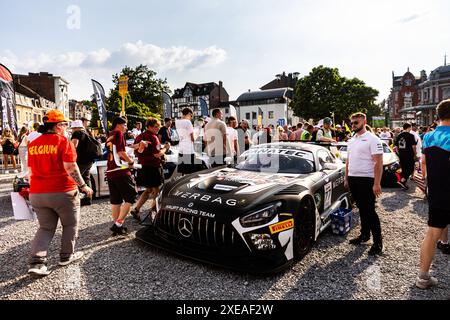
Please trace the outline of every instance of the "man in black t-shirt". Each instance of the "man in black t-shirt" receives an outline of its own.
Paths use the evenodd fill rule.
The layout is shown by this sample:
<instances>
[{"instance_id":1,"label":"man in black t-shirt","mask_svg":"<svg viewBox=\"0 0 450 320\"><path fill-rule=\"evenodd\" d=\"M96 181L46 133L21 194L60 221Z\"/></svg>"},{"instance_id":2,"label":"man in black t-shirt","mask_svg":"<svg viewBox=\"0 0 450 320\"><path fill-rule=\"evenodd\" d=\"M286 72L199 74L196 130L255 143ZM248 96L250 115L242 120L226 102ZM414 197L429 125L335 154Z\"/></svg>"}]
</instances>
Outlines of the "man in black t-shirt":
<instances>
[{"instance_id":1,"label":"man in black t-shirt","mask_svg":"<svg viewBox=\"0 0 450 320\"><path fill-rule=\"evenodd\" d=\"M87 144L87 133L84 128L82 120L76 120L71 123L72 134L71 141L74 145L76 149L77 153L77 164L79 168L84 181L92 189L91 183L90 176L90 170L93 164L93 159L89 158L85 152ZM82 205L88 205L92 204L92 197L87 197L82 199Z\"/></svg>"},{"instance_id":2,"label":"man in black t-shirt","mask_svg":"<svg viewBox=\"0 0 450 320\"><path fill-rule=\"evenodd\" d=\"M158 133L158 138L161 144L170 143L171 143L171 131L172 119L168 118L165 118L164 122L164 126L160 128L159 132Z\"/></svg>"},{"instance_id":3,"label":"man in black t-shirt","mask_svg":"<svg viewBox=\"0 0 450 320\"><path fill-rule=\"evenodd\" d=\"M403 189L407 190L409 188L406 184L409 178L413 172L416 158L416 145L417 143L413 134L410 133L412 126L408 123L403 124L403 132L399 134L395 142L395 147L399 157L400 161L400 165L402 170L401 175L401 179L398 183Z\"/></svg>"}]
</instances>

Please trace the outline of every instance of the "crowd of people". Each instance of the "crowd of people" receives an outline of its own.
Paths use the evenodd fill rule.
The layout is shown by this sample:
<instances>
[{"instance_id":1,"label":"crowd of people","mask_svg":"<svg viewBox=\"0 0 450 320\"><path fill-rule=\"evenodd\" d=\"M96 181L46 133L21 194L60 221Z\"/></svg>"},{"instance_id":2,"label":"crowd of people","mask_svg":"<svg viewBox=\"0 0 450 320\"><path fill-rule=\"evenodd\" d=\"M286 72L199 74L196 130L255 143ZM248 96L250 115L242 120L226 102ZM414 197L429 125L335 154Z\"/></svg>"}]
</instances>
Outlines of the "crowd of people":
<instances>
[{"instance_id":1,"label":"crowd of people","mask_svg":"<svg viewBox=\"0 0 450 320\"><path fill-rule=\"evenodd\" d=\"M445 100L437 106L439 121L428 127L419 127L413 123L405 123L402 128L370 128L364 113L356 113L351 116L351 132L338 125L333 125L332 118L326 118L318 125L299 123L294 126L251 127L247 120L238 121L232 116L223 121L223 115L220 109L212 110L212 118L193 120L194 113L189 107L182 110L182 118L174 121L168 118L164 119L163 124L157 119L149 118L142 129L142 122L137 122L132 130L128 130L126 118L118 117L113 120L108 136L94 137L88 126L87 118L70 122L71 135L67 135L69 122L60 111L54 110L47 113L42 124L36 123L30 133L25 126L15 138L10 129L4 129L1 135L5 173L10 160L17 173L15 157L19 155L22 173L30 177L30 200L39 221L39 227L32 244L29 273L36 276L44 276L50 273L46 265L48 248L55 232L58 221L62 223L63 231L60 253L60 265L66 265L82 257L82 253L74 251L80 213L80 193L84 193L89 205L93 199L89 172L95 159L88 151L92 139L101 139L105 144L107 165L106 174L110 196L112 223L110 229L113 236L127 235L128 231L124 225L126 217L130 214L138 221L145 219L140 210L150 198L152 202L150 213L155 209L156 199L164 182L163 164L165 155L171 152L172 145L178 145L178 173L185 175L207 168L198 154L206 153L210 168L225 165L227 157L235 164L239 156L254 145L279 141L319 142L330 143L348 141L348 157L346 163L345 185L350 191L360 212L361 226L359 237L349 240L351 244L358 245L374 238L368 255L377 255L383 252L382 227L375 206L376 200L382 193L380 182L383 169L382 158L384 141L399 155L401 169L401 177L398 183L406 191L415 170L419 171L426 180L429 205L428 229L421 248L420 270L416 283L417 288L427 289L437 284L437 279L431 276L429 271L436 247L446 254L450 254L450 246L448 242L448 227L450 215L446 200L450 194L450 112L450 100ZM134 178L131 171L135 164L135 156L142 167ZM143 192L138 195L138 187L143 188ZM126 148L132 148L132 155ZM133 142L127 144L129 137Z\"/></svg>"}]
</instances>

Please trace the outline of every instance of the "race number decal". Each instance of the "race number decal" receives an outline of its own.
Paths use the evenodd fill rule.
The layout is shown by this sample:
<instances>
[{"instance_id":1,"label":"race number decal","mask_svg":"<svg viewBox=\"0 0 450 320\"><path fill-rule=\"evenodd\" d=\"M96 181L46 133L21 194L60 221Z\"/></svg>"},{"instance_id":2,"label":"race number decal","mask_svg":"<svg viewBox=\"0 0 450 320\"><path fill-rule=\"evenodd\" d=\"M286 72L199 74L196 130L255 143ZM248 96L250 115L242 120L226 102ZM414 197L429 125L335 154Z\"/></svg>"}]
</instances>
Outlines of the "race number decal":
<instances>
[{"instance_id":1,"label":"race number decal","mask_svg":"<svg viewBox=\"0 0 450 320\"><path fill-rule=\"evenodd\" d=\"M324 187L324 210L325 210L331 206L332 192L332 182L328 182Z\"/></svg>"}]
</instances>

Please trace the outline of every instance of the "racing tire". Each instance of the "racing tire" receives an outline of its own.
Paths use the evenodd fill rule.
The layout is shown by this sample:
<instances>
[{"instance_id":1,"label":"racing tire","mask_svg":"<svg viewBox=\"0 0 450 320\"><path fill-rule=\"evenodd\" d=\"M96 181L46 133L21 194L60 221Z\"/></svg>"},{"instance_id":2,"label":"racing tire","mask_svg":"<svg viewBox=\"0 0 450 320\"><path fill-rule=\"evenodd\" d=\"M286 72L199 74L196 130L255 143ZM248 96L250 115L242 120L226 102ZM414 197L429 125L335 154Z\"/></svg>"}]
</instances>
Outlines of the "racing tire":
<instances>
[{"instance_id":1,"label":"racing tire","mask_svg":"<svg viewBox=\"0 0 450 320\"><path fill-rule=\"evenodd\" d=\"M302 259L311 249L314 243L315 225L315 207L312 199L305 199L300 203L299 210L294 218L294 234L293 238L294 244L294 257L297 259Z\"/></svg>"}]
</instances>

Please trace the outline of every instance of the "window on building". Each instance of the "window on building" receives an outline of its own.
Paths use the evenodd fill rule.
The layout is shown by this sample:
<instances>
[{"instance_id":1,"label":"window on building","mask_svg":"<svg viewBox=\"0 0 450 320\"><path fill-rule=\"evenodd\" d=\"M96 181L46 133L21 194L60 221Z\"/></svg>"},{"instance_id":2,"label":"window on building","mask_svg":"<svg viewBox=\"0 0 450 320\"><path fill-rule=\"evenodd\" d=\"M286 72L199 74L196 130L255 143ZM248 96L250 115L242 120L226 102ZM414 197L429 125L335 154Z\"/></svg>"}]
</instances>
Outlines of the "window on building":
<instances>
[{"instance_id":1,"label":"window on building","mask_svg":"<svg viewBox=\"0 0 450 320\"><path fill-rule=\"evenodd\" d=\"M270 119L274 119L274 112L273 111L269 111L268 114L268 118Z\"/></svg>"},{"instance_id":2,"label":"window on building","mask_svg":"<svg viewBox=\"0 0 450 320\"><path fill-rule=\"evenodd\" d=\"M412 93L410 92L406 92L404 95L404 108L408 108L412 107Z\"/></svg>"},{"instance_id":3,"label":"window on building","mask_svg":"<svg viewBox=\"0 0 450 320\"><path fill-rule=\"evenodd\" d=\"M246 119L249 120L250 120L250 113L246 113Z\"/></svg>"},{"instance_id":4,"label":"window on building","mask_svg":"<svg viewBox=\"0 0 450 320\"><path fill-rule=\"evenodd\" d=\"M21 120L20 115L20 110L17 110L17 119L20 121Z\"/></svg>"},{"instance_id":5,"label":"window on building","mask_svg":"<svg viewBox=\"0 0 450 320\"><path fill-rule=\"evenodd\" d=\"M450 98L450 87L444 87L442 90L442 100L445 100Z\"/></svg>"},{"instance_id":6,"label":"window on building","mask_svg":"<svg viewBox=\"0 0 450 320\"><path fill-rule=\"evenodd\" d=\"M225 108L225 114L229 114L229 108Z\"/></svg>"},{"instance_id":7,"label":"window on building","mask_svg":"<svg viewBox=\"0 0 450 320\"><path fill-rule=\"evenodd\" d=\"M406 79L405 82L405 86L411 86L412 82L412 80L410 79Z\"/></svg>"},{"instance_id":8,"label":"window on building","mask_svg":"<svg viewBox=\"0 0 450 320\"><path fill-rule=\"evenodd\" d=\"M257 113L256 112L252 112L252 119L256 119L257 117Z\"/></svg>"}]
</instances>

